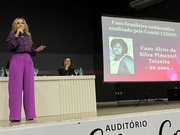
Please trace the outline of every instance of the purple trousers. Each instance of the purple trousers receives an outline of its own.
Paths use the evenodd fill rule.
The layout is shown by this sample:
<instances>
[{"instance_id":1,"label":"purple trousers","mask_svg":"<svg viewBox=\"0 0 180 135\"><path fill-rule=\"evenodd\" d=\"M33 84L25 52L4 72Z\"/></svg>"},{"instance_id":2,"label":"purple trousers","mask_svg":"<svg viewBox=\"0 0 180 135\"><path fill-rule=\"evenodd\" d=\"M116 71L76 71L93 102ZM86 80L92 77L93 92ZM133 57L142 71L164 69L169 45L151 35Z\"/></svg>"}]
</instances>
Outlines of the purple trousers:
<instances>
[{"instance_id":1,"label":"purple trousers","mask_svg":"<svg viewBox=\"0 0 180 135\"><path fill-rule=\"evenodd\" d=\"M23 105L26 118L27 119L33 119L36 117L35 108L35 104L34 85L34 65L32 59L30 55L25 53L21 53L23 54L13 54L13 55L10 61L9 81L8 87L9 89L9 107L10 109L9 120L21 120L22 104L22 99L23 101Z\"/></svg>"}]
</instances>

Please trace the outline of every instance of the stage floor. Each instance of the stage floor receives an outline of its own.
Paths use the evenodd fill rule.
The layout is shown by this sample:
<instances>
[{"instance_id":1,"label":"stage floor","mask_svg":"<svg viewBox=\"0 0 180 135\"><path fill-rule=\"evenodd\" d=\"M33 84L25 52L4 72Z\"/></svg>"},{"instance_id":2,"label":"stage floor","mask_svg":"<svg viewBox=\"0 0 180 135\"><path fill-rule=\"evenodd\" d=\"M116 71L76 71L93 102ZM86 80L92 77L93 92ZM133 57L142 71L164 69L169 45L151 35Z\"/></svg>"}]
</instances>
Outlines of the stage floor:
<instances>
[{"instance_id":1,"label":"stage floor","mask_svg":"<svg viewBox=\"0 0 180 135\"><path fill-rule=\"evenodd\" d=\"M35 124L59 122L69 122L76 121L84 119L95 119L101 117L107 117L115 115L125 114L127 115L132 113L136 113L152 111L165 111L171 109L179 109L180 107L180 101L170 101L166 100L160 101L149 100L145 102L145 101L140 102L140 104L137 103L140 101L136 100L138 101L128 101L110 102L101 102L103 103L98 102L97 105L97 112L95 113L89 113L77 114L69 115L51 116L39 117L32 121L30 121L22 120L21 122L11 123L7 120L0 120L0 128L21 126L25 126L28 124Z\"/></svg>"}]
</instances>

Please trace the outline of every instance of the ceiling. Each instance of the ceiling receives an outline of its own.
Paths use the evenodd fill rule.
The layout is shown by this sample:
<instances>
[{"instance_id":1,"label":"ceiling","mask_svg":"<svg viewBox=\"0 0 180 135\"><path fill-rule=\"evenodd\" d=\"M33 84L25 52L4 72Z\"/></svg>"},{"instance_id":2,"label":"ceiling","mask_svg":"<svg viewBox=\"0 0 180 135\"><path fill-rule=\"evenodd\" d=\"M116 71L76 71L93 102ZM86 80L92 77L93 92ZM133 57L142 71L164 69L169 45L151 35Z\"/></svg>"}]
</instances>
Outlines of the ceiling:
<instances>
[{"instance_id":1,"label":"ceiling","mask_svg":"<svg viewBox=\"0 0 180 135\"><path fill-rule=\"evenodd\" d=\"M180 10L180 0L166 0L157 4L144 8L140 10L133 9L130 5L130 1L131 2L135 0L121 0L115 1L117 0L110 2L103 2L99 4L92 4L92 7L96 13L98 12L101 14L111 14L128 16L147 17L154 18L158 18L170 20L180 21L180 14L179 16Z\"/></svg>"},{"instance_id":2,"label":"ceiling","mask_svg":"<svg viewBox=\"0 0 180 135\"><path fill-rule=\"evenodd\" d=\"M143 17L160 18L174 20L180 20L180 14L179 16L180 10L180 0L166 0L163 2L161 2L152 6L147 7L138 11L138 10L133 9L130 5L130 1L131 2L135 0L126 0L98 1L71 1L71 2L63 0L59 2L48 1L48 0L47 1L43 1L43 3L39 3L32 1L26 5L22 5L20 1L4 1L4 2L0 4L0 9L1 13L5 11L11 12L13 8L14 11L18 10L20 11L27 10L31 13L35 15L36 11L47 12L57 14L58 14L65 11L66 12L70 12L70 13L78 10L82 12L85 10L90 12L93 11L93 15L104 14L111 14L129 16L138 16Z\"/></svg>"}]
</instances>

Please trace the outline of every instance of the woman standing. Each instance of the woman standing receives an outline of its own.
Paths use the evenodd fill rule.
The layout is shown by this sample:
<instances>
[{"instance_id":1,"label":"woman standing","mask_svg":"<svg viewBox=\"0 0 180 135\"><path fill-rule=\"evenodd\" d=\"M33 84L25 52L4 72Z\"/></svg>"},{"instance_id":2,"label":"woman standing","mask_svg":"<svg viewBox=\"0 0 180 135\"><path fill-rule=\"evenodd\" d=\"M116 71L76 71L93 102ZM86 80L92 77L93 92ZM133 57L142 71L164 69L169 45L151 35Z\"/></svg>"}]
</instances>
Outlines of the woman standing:
<instances>
[{"instance_id":1,"label":"woman standing","mask_svg":"<svg viewBox=\"0 0 180 135\"><path fill-rule=\"evenodd\" d=\"M23 99L24 113L25 111L26 120L32 120L37 117L36 116L35 106L34 85L34 65L31 57L36 55L36 53L44 49L46 46L42 45L36 49L34 49L32 45L33 43L32 39L31 34L29 31L29 28L24 18L20 17L18 17L13 21L12 25L12 29L9 34L7 38L7 42L9 49L13 54L10 60L9 77L9 81L8 85L9 91L9 110L10 108L9 120L12 122L19 122L21 119L22 101Z\"/></svg>"}]
</instances>

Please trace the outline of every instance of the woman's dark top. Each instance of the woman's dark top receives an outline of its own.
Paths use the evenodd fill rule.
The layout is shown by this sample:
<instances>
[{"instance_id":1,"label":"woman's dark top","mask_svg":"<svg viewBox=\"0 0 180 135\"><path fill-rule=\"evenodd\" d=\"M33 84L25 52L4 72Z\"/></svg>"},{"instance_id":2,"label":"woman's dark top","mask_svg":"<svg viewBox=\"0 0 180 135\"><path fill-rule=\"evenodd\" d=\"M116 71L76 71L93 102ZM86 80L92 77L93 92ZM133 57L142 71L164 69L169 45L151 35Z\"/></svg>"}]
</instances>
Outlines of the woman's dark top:
<instances>
[{"instance_id":1,"label":"woman's dark top","mask_svg":"<svg viewBox=\"0 0 180 135\"><path fill-rule=\"evenodd\" d=\"M66 71L65 67L62 67L58 69L58 71L59 75L64 76L66 76L75 75L74 70L74 69L75 68L71 67L67 70Z\"/></svg>"}]
</instances>

